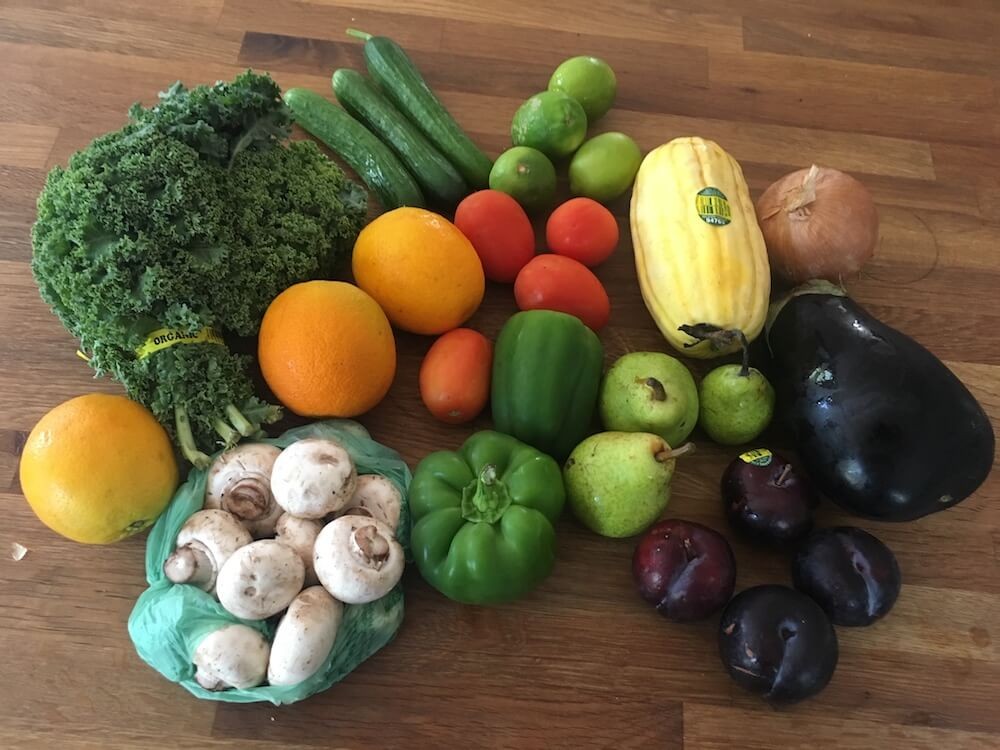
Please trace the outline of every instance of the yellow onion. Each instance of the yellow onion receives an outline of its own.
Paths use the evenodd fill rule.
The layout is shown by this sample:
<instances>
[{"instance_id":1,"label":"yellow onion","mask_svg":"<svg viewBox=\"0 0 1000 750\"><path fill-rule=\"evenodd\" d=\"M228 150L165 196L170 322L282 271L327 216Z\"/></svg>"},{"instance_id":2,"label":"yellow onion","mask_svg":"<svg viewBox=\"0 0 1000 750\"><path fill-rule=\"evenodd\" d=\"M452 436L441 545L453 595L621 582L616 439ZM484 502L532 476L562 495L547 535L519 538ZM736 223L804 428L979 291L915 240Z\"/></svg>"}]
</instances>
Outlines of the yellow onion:
<instances>
[{"instance_id":1,"label":"yellow onion","mask_svg":"<svg viewBox=\"0 0 1000 750\"><path fill-rule=\"evenodd\" d=\"M784 176L768 188L760 197L756 206L757 217L765 240L771 269L782 279L795 284L811 279L820 278L838 282L844 277L855 274L873 255L878 238L878 214L870 193L859 181L837 169L812 166Z\"/></svg>"}]
</instances>

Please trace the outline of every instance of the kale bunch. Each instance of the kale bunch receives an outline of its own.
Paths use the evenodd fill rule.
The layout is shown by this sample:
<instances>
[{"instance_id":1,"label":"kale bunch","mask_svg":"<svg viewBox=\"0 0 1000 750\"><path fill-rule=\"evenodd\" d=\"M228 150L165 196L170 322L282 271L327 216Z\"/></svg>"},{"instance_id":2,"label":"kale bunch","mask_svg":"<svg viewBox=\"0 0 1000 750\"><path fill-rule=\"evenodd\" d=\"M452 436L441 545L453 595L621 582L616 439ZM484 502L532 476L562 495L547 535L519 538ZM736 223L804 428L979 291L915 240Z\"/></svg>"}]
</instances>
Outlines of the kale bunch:
<instances>
[{"instance_id":1,"label":"kale bunch","mask_svg":"<svg viewBox=\"0 0 1000 750\"><path fill-rule=\"evenodd\" d=\"M100 137L47 175L34 227L32 269L42 296L81 345L97 373L109 373L125 386L130 396L150 408L179 444L185 456L199 467L208 464L207 451L229 446L280 418L280 409L257 398L248 373L249 358L232 353L211 331L253 336L271 299L293 283L329 276L352 247L366 215L366 194L311 142L288 142L291 117L272 78L247 71L232 81L188 89L176 82L153 107L132 106L128 125ZM175 338L194 337L196 342L149 348L150 335L165 329Z\"/></svg>"}]
</instances>

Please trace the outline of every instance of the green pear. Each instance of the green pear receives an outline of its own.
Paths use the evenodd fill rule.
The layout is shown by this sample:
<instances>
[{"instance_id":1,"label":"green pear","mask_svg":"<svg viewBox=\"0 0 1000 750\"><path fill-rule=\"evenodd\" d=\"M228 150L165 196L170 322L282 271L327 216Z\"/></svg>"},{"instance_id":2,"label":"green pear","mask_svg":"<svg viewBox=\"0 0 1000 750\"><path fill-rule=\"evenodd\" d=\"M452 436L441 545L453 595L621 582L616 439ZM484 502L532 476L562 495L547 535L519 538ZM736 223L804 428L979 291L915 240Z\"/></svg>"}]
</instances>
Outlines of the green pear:
<instances>
[{"instance_id":1,"label":"green pear","mask_svg":"<svg viewBox=\"0 0 1000 750\"><path fill-rule=\"evenodd\" d=\"M670 445L681 445L697 424L699 406L697 385L688 369L680 360L661 352L633 352L620 357L608 371L602 382L599 399L599 410L605 430L652 433L660 436Z\"/></svg>"},{"instance_id":2,"label":"green pear","mask_svg":"<svg viewBox=\"0 0 1000 750\"><path fill-rule=\"evenodd\" d=\"M701 382L699 390L700 410L699 423L711 440L724 445L736 445L753 440L767 427L773 418L775 402L775 393L771 385L760 371L745 365L730 364L721 366L709 372Z\"/></svg>"},{"instance_id":3,"label":"green pear","mask_svg":"<svg viewBox=\"0 0 1000 750\"><path fill-rule=\"evenodd\" d=\"M636 535L648 527L663 513L670 499L670 485L674 470L676 457L694 449L690 443L674 451L660 436L651 433L610 431L596 434L584 440L573 451L564 466L564 480L570 506L578 519L594 532L606 536L620 538Z\"/></svg>"}]
</instances>

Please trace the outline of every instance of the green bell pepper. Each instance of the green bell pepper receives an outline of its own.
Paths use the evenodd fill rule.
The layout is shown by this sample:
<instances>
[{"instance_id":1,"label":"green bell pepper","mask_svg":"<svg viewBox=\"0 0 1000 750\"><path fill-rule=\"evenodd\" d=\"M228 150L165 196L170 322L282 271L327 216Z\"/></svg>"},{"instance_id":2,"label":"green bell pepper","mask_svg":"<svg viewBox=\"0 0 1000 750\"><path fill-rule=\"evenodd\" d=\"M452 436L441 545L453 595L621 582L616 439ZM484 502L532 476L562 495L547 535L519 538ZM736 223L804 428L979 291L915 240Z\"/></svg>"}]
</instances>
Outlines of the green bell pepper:
<instances>
[{"instance_id":1,"label":"green bell pepper","mask_svg":"<svg viewBox=\"0 0 1000 750\"><path fill-rule=\"evenodd\" d=\"M427 456L419 463L410 485L408 499L412 521L411 546L420 573L432 586L453 600L471 604L492 604L510 601L524 595L550 574L555 558L555 534L553 526L564 505L565 495L560 468L554 459L512 437L494 431L481 431L471 436L458 451L438 451Z\"/></svg>"},{"instance_id":2,"label":"green bell pepper","mask_svg":"<svg viewBox=\"0 0 1000 750\"><path fill-rule=\"evenodd\" d=\"M526 442L563 462L579 442L593 431L595 411L603 368L603 349L597 335L574 316L548 310L533 310L518 313L511 317L502 329L495 346L491 395L492 415L496 429Z\"/></svg>"}]
</instances>

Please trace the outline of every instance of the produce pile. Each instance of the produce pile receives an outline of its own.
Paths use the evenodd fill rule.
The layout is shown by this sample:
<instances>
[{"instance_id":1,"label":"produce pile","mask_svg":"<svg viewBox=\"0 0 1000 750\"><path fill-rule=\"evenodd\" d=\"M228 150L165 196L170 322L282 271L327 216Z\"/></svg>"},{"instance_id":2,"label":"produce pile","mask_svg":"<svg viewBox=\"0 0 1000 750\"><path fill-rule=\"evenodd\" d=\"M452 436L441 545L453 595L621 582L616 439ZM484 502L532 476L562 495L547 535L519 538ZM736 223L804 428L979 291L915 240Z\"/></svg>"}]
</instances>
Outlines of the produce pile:
<instances>
[{"instance_id":1,"label":"produce pile","mask_svg":"<svg viewBox=\"0 0 1000 750\"><path fill-rule=\"evenodd\" d=\"M501 605L535 591L557 562L557 526L565 508L597 535L636 539L631 564L639 595L672 622L698 621L717 616L720 659L734 681L773 702L794 702L818 694L832 678L839 657L836 627L867 626L889 613L901 591L901 568L888 546L859 527L813 528L822 497L863 518L905 522L943 510L974 494L993 466L994 428L975 398L935 355L853 302L842 286L871 258L878 244L878 213L868 190L850 175L814 165L785 176L753 202L739 162L712 140L680 136L645 153L623 132L588 133L614 104L618 80L606 61L574 56L555 68L547 87L511 113L511 147L493 161L460 129L402 48L390 39L349 31L363 40L366 73L341 68L331 75L337 106L318 92L297 88L280 93L271 78L248 71L230 83L167 90L154 108L133 107L128 126L99 138L50 175L38 204L33 267L43 297L77 339L93 367L120 380L132 398L86 395L58 406L36 425L21 456L21 485L32 508L49 527L76 541L108 544L155 524L147 549L147 590L129 627L143 659L202 698L289 702L329 687L392 638L402 614L401 577L407 552L426 582L446 597L470 605ZM399 457L344 422L317 422L274 442L262 432L281 412L254 394L246 360L227 349L225 335L255 336L262 377L283 408L319 420L361 416L387 396L396 373L395 330L433 337L419 372L419 393L431 419L462 426L489 409L493 427L425 456L411 476L400 460L391 477L363 461L368 448L392 464ZM720 480L720 506L734 535L791 552L791 586L771 584L736 591L738 561L721 530L664 515L693 437L733 448ZM613 304L595 271L621 245L618 222L606 206L631 190L629 231L639 291L668 351L629 352L606 367L601 335ZM518 309L493 340L465 325L484 301L488 282L510 286ZM286 142L293 119L349 166L384 210L365 226L366 194L311 142ZM797 459L756 442L773 421ZM683 358L725 359L697 381ZM195 467L184 486L171 443ZM574 197L556 205L560 169ZM332 279L349 256L352 282ZM536 249L535 225L544 222L545 253Z\"/></svg>"},{"instance_id":2,"label":"produce pile","mask_svg":"<svg viewBox=\"0 0 1000 750\"><path fill-rule=\"evenodd\" d=\"M202 467L208 463L205 453L219 441L228 447L280 418L280 410L254 396L246 358L230 353L219 334L256 335L264 311L278 293L297 281L328 276L350 249L366 214L366 195L311 143L286 143L292 120L272 79L248 72L231 82L188 90L178 83L161 95L159 103L151 108L132 107L129 125L101 137L71 158L68 167L52 169L38 203L38 217L34 227L32 268L43 298L51 305L98 373L107 372L124 385L131 397L147 406L176 439L188 460Z\"/></svg>"}]
</instances>

